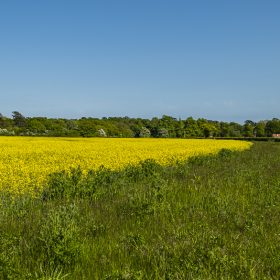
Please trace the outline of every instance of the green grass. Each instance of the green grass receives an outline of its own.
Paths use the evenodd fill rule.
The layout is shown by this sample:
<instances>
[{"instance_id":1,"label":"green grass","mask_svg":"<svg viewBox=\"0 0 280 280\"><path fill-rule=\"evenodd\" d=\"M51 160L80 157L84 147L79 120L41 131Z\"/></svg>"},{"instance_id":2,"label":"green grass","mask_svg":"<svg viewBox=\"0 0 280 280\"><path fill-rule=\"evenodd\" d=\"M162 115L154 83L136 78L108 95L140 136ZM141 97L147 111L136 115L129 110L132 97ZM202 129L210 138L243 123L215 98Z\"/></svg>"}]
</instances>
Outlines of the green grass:
<instances>
[{"instance_id":1,"label":"green grass","mask_svg":"<svg viewBox=\"0 0 280 280\"><path fill-rule=\"evenodd\" d=\"M89 174L85 179L78 170L73 170L71 175L60 173L51 175L42 197L35 199L24 197L13 199L3 193L0 204L0 279L244 279L280 279L280 143L263 142L255 144L250 151L239 153L232 153L225 150L215 157L210 156L193 159L187 163L169 167L162 167L151 161L144 162L137 168L129 167L121 172L114 172L104 169Z\"/></svg>"}]
</instances>

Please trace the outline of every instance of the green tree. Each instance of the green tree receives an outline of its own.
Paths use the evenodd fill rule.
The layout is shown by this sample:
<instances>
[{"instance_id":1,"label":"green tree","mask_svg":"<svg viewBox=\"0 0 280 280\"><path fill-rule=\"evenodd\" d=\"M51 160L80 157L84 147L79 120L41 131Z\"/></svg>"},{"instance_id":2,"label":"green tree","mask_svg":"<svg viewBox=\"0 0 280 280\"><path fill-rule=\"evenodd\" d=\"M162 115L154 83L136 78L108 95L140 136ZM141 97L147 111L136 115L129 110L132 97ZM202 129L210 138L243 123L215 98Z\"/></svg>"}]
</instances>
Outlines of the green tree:
<instances>
[{"instance_id":1,"label":"green tree","mask_svg":"<svg viewBox=\"0 0 280 280\"><path fill-rule=\"evenodd\" d=\"M239 124L234 122L230 122L229 125L229 136L232 137L240 137L242 136L242 132L243 126Z\"/></svg>"},{"instance_id":2,"label":"green tree","mask_svg":"<svg viewBox=\"0 0 280 280\"><path fill-rule=\"evenodd\" d=\"M246 120L243 127L243 136L248 137L252 137L256 135L254 135L255 129L255 125L256 125L253 121L249 120Z\"/></svg>"},{"instance_id":3,"label":"green tree","mask_svg":"<svg viewBox=\"0 0 280 280\"><path fill-rule=\"evenodd\" d=\"M149 129L145 127L142 127L140 131L139 137L143 138L147 138L151 136L151 133Z\"/></svg>"},{"instance_id":4,"label":"green tree","mask_svg":"<svg viewBox=\"0 0 280 280\"><path fill-rule=\"evenodd\" d=\"M230 132L230 127L229 123L225 122L220 122L220 136L223 137L229 137L230 135L229 136Z\"/></svg>"},{"instance_id":5,"label":"green tree","mask_svg":"<svg viewBox=\"0 0 280 280\"><path fill-rule=\"evenodd\" d=\"M172 116L163 115L161 119L159 121L159 128L163 128L168 130L169 137L176 137L176 134L177 122L176 118L170 117Z\"/></svg>"},{"instance_id":6,"label":"green tree","mask_svg":"<svg viewBox=\"0 0 280 280\"><path fill-rule=\"evenodd\" d=\"M265 129L267 136L272 136L272 134L279 134L280 132L280 120L276 118L273 118L273 119L267 122L266 125Z\"/></svg>"},{"instance_id":7,"label":"green tree","mask_svg":"<svg viewBox=\"0 0 280 280\"><path fill-rule=\"evenodd\" d=\"M84 137L90 137L95 136L95 135L97 132L96 126L93 121L89 118L82 118L78 123L78 128L80 132L80 135Z\"/></svg>"},{"instance_id":8,"label":"green tree","mask_svg":"<svg viewBox=\"0 0 280 280\"><path fill-rule=\"evenodd\" d=\"M12 114L12 116L15 126L22 128L26 126L26 119L21 113L17 111L13 111Z\"/></svg>"},{"instance_id":9,"label":"green tree","mask_svg":"<svg viewBox=\"0 0 280 280\"><path fill-rule=\"evenodd\" d=\"M10 119L4 116L0 113L0 128L5 128L12 127L13 125L13 121Z\"/></svg>"},{"instance_id":10,"label":"green tree","mask_svg":"<svg viewBox=\"0 0 280 280\"><path fill-rule=\"evenodd\" d=\"M32 119L27 119L27 128L31 131L37 133L44 133L46 130L46 128L44 124L40 122L41 121L35 118L30 118Z\"/></svg>"},{"instance_id":11,"label":"green tree","mask_svg":"<svg viewBox=\"0 0 280 280\"><path fill-rule=\"evenodd\" d=\"M158 136L162 138L168 138L169 136L168 130L165 128L160 128L158 132Z\"/></svg>"},{"instance_id":12,"label":"green tree","mask_svg":"<svg viewBox=\"0 0 280 280\"><path fill-rule=\"evenodd\" d=\"M266 127L266 123L263 121L261 121L257 123L255 127L255 132L257 137L262 137L266 136L265 127Z\"/></svg>"},{"instance_id":13,"label":"green tree","mask_svg":"<svg viewBox=\"0 0 280 280\"><path fill-rule=\"evenodd\" d=\"M195 120L191 117L190 117L186 119L185 124L185 136L188 137L203 137L203 133L200 128L196 120Z\"/></svg>"}]
</instances>

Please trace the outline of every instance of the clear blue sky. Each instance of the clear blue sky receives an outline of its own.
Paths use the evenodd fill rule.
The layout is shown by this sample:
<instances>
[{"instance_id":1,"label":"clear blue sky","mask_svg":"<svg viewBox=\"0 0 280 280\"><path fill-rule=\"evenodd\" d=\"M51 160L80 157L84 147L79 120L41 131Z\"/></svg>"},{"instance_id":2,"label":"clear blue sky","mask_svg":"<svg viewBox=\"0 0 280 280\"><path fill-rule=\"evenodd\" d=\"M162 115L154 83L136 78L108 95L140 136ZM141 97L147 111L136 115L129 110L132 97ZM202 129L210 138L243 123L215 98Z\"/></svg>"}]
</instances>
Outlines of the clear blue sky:
<instances>
[{"instance_id":1,"label":"clear blue sky","mask_svg":"<svg viewBox=\"0 0 280 280\"><path fill-rule=\"evenodd\" d=\"M0 2L0 113L10 117L12 111L17 110L27 116L38 116L76 118L87 116L101 117L106 116L125 116L149 118L165 114L183 118L190 116L210 119L242 122L247 119L259 120L279 117L280 107L280 0L94 0L11 0Z\"/></svg>"}]
</instances>

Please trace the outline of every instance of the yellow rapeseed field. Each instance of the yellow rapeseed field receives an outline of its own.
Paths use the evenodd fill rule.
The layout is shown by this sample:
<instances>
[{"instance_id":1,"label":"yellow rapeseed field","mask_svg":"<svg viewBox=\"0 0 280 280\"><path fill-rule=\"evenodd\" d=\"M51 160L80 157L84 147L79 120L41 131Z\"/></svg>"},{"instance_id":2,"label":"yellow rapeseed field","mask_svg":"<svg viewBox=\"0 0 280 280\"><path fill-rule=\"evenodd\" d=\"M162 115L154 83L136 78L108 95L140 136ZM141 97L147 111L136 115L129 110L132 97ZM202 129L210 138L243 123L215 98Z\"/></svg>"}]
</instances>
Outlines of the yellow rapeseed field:
<instances>
[{"instance_id":1,"label":"yellow rapeseed field","mask_svg":"<svg viewBox=\"0 0 280 280\"><path fill-rule=\"evenodd\" d=\"M204 154L214 154L223 148L234 150L244 150L250 148L251 143L232 140L197 140L175 139L138 139L82 138L53 138L19 137L0 137L0 190L5 190L15 195L42 189L44 183L49 173L66 170L80 166L85 173L91 169L96 169L102 166L112 169L119 169L128 164L137 164L140 160L153 159L162 164L170 164L175 161L181 161L193 156Z\"/></svg>"}]
</instances>

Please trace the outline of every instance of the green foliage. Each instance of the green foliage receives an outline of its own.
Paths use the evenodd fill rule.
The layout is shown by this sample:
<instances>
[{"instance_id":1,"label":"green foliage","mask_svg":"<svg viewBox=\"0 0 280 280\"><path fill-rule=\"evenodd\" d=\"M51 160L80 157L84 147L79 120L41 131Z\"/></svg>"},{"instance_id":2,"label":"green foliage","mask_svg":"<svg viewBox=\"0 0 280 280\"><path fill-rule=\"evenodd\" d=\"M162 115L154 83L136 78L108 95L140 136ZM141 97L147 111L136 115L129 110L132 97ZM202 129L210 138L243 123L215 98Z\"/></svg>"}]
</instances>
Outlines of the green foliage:
<instances>
[{"instance_id":1,"label":"green foliage","mask_svg":"<svg viewBox=\"0 0 280 280\"><path fill-rule=\"evenodd\" d=\"M209 120L202 118L195 119L190 117L184 120L165 115L160 118L147 119L123 117L112 117L99 119L82 117L81 119L50 119L42 117L24 117L20 112L14 111L11 119L0 114L0 129L7 129L9 135L46 136L90 137L133 137L182 138L197 138L220 137L270 137L274 134L280 133L280 120L276 118L266 121L260 121L256 123L250 120L245 121L243 125L233 122L228 123ZM1 135L7 135L6 131Z\"/></svg>"},{"instance_id":2,"label":"green foliage","mask_svg":"<svg viewBox=\"0 0 280 280\"><path fill-rule=\"evenodd\" d=\"M76 221L78 214L75 204L70 204L65 206L63 205L50 210L46 215L43 220L38 235L38 241L36 245L42 250L42 260L45 267L49 268L56 268L60 266L69 266L75 263L79 256L80 245L78 241L79 232L79 228Z\"/></svg>"},{"instance_id":3,"label":"green foliage","mask_svg":"<svg viewBox=\"0 0 280 280\"><path fill-rule=\"evenodd\" d=\"M77 197L82 198L93 198L101 194L113 185L117 186L145 180L150 184L157 182L161 183L161 179L159 177L160 172L162 172L162 167L152 159L140 162L138 165L129 165L124 169L119 171L115 171L105 168L102 166L97 170L91 170L85 176L80 168L73 168L68 172L64 171L51 174L49 177L47 184L42 193L42 199L45 201L61 198L66 199L72 199Z\"/></svg>"},{"instance_id":4,"label":"green foliage","mask_svg":"<svg viewBox=\"0 0 280 280\"><path fill-rule=\"evenodd\" d=\"M265 131L266 125L266 123L262 121L260 122L258 122L255 127L255 133L257 137L265 137L266 135Z\"/></svg>"},{"instance_id":5,"label":"green foliage","mask_svg":"<svg viewBox=\"0 0 280 280\"><path fill-rule=\"evenodd\" d=\"M168 130L164 128L160 128L158 131L158 136L161 138L168 138L169 136Z\"/></svg>"},{"instance_id":6,"label":"green foliage","mask_svg":"<svg viewBox=\"0 0 280 280\"><path fill-rule=\"evenodd\" d=\"M26 126L26 119L22 114L17 111L13 111L15 112L12 112L12 116L14 123L14 125L21 128Z\"/></svg>"},{"instance_id":7,"label":"green foliage","mask_svg":"<svg viewBox=\"0 0 280 280\"><path fill-rule=\"evenodd\" d=\"M275 118L267 122L265 129L265 130L267 134L267 136L271 136L273 134L279 134L280 132L280 120Z\"/></svg>"},{"instance_id":8,"label":"green foliage","mask_svg":"<svg viewBox=\"0 0 280 280\"><path fill-rule=\"evenodd\" d=\"M14 264L16 256L19 252L19 239L2 231L0 231L0 249L1 247L0 254L0 279L14 279L20 274L14 266Z\"/></svg>"},{"instance_id":9,"label":"green foliage","mask_svg":"<svg viewBox=\"0 0 280 280\"><path fill-rule=\"evenodd\" d=\"M7 129L5 128L1 129L3 128L0 128L0 135L7 136L11 136L15 135L15 132Z\"/></svg>"},{"instance_id":10,"label":"green foliage","mask_svg":"<svg viewBox=\"0 0 280 280\"><path fill-rule=\"evenodd\" d=\"M31 119L28 119L27 122L27 128L31 131L35 133L44 133L46 130L46 128L44 124L39 120L35 118Z\"/></svg>"},{"instance_id":11,"label":"green foliage","mask_svg":"<svg viewBox=\"0 0 280 280\"><path fill-rule=\"evenodd\" d=\"M151 133L149 129L145 127L143 127L140 129L139 136L139 137L143 138L147 138L151 136Z\"/></svg>"}]
</instances>

